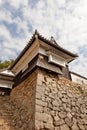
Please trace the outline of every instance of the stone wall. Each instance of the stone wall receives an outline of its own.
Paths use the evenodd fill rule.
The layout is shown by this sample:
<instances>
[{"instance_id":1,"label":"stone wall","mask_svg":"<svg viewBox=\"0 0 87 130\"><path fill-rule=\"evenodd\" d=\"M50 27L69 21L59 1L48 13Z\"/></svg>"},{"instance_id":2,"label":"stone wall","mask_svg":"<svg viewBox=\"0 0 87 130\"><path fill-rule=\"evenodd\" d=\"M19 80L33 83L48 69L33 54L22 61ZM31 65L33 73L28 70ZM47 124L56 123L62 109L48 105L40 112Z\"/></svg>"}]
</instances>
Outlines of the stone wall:
<instances>
[{"instance_id":1,"label":"stone wall","mask_svg":"<svg viewBox=\"0 0 87 130\"><path fill-rule=\"evenodd\" d=\"M0 130L14 130L14 124L12 120L11 119L13 116L12 105L11 107L10 101L10 97L6 95L7 96L1 96L0 94ZM15 128L15 130L16 130L16 129Z\"/></svg>"},{"instance_id":2,"label":"stone wall","mask_svg":"<svg viewBox=\"0 0 87 130\"><path fill-rule=\"evenodd\" d=\"M35 93L37 77L37 71L34 72L27 77L29 78L27 78L19 85L12 90L10 98L14 113L12 120L13 121L14 121L16 129L21 130L34 130L35 128Z\"/></svg>"},{"instance_id":3,"label":"stone wall","mask_svg":"<svg viewBox=\"0 0 87 130\"><path fill-rule=\"evenodd\" d=\"M73 83L70 81L66 79L61 77L59 79L58 75L50 73L45 71L39 70L38 75L36 91L36 98L35 117L35 130L87 130L87 92L84 91L84 86L80 86L79 84Z\"/></svg>"},{"instance_id":4,"label":"stone wall","mask_svg":"<svg viewBox=\"0 0 87 130\"><path fill-rule=\"evenodd\" d=\"M56 74L41 69L37 69L29 75L28 76L24 81L13 89L10 96L5 96L0 97L0 130L87 130L87 93L85 90L84 86L74 83L62 77L60 77Z\"/></svg>"}]
</instances>

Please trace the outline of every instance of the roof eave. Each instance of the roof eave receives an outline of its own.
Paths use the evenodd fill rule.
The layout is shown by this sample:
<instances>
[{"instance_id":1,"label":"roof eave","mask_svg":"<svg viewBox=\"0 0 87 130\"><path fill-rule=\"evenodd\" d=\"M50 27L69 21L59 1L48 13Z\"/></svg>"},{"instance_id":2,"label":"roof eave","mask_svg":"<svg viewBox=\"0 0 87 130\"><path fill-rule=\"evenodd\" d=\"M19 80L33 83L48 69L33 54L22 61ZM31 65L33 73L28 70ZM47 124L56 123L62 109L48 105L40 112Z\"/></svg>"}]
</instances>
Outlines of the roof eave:
<instances>
[{"instance_id":1,"label":"roof eave","mask_svg":"<svg viewBox=\"0 0 87 130\"><path fill-rule=\"evenodd\" d=\"M74 54L64 49L58 45L54 44L49 40L45 38L36 31L38 30L35 30L35 32L30 40L23 50L19 55L14 62L9 68L10 71L16 64L25 53L32 44L36 38L35 36L37 35L38 36L38 40L39 39L54 47L57 49L60 49L58 50L62 51L67 54L71 56L72 57L73 57L71 61L70 62L77 57L79 56L76 54Z\"/></svg>"},{"instance_id":2,"label":"roof eave","mask_svg":"<svg viewBox=\"0 0 87 130\"><path fill-rule=\"evenodd\" d=\"M38 34L38 38L43 41L49 44L50 45L51 45L57 49L58 49L71 56L76 58L77 56L78 58L78 55L70 52L71 51L66 51L68 50L64 49L58 45L53 44L52 42L42 36Z\"/></svg>"},{"instance_id":3,"label":"roof eave","mask_svg":"<svg viewBox=\"0 0 87 130\"><path fill-rule=\"evenodd\" d=\"M35 39L35 34L34 34L28 43L23 50L19 55L14 62L9 68L10 71L16 64L25 53L31 45Z\"/></svg>"}]
</instances>

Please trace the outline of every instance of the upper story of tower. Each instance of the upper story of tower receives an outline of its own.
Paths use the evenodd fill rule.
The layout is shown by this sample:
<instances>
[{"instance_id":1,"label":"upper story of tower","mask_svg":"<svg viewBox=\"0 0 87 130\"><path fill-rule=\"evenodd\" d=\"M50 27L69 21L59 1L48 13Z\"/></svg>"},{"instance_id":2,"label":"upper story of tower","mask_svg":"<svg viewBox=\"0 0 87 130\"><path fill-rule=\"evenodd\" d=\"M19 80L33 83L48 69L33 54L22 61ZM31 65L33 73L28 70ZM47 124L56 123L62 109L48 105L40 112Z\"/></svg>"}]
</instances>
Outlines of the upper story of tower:
<instances>
[{"instance_id":1,"label":"upper story of tower","mask_svg":"<svg viewBox=\"0 0 87 130\"><path fill-rule=\"evenodd\" d=\"M79 56L76 54L74 54L67 50L63 48L57 43L53 37L52 36L50 40L49 40L45 38L40 34L36 31L35 32L29 42L25 47L18 57L17 58L14 63L10 68L10 70L14 73L18 74L20 71L24 72L25 70L29 68L33 68L33 66L39 66L48 70L56 72L60 74L62 74L62 68L66 68L66 65L70 62L77 58ZM34 58L37 57L36 59Z\"/></svg>"}]
</instances>

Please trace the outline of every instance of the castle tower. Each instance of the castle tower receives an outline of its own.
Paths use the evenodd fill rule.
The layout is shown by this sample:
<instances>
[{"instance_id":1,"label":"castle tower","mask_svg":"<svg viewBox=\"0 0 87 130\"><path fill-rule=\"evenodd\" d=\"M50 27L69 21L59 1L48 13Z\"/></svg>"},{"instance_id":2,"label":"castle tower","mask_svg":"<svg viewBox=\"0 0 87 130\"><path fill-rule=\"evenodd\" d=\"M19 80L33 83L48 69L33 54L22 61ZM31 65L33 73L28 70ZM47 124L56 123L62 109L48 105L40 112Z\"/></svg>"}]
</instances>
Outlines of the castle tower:
<instances>
[{"instance_id":1,"label":"castle tower","mask_svg":"<svg viewBox=\"0 0 87 130\"><path fill-rule=\"evenodd\" d=\"M35 32L28 44L26 46L17 58L13 64L8 70L4 70L0 72L0 82L2 94L0 97L0 130L55 130L87 130L87 93L84 88L84 86L74 83L70 80L70 76L68 66L69 63L77 57L77 55L70 52L64 49L58 45L53 37L52 36L50 40L48 40L42 36L36 31ZM7 91L10 89L11 93ZM3 96L3 92L5 92L4 94ZM10 94L9 96L6 94Z\"/></svg>"},{"instance_id":2,"label":"castle tower","mask_svg":"<svg viewBox=\"0 0 87 130\"><path fill-rule=\"evenodd\" d=\"M67 67L69 63L78 57L77 54L74 54L64 49L58 44L57 43L53 37L51 35L51 39L49 40L45 38L36 31L38 30L36 30L28 44L26 46L17 58L14 63L10 68L11 71L16 74L16 77L20 75L21 75L21 79L23 79L23 75L24 76L28 73L32 71L35 67L42 68L49 71L56 73L69 79L70 79L70 77L68 71L68 67ZM16 84L21 80L15 80Z\"/></svg>"},{"instance_id":3,"label":"castle tower","mask_svg":"<svg viewBox=\"0 0 87 130\"><path fill-rule=\"evenodd\" d=\"M36 31L35 32L31 39L27 45L17 58L14 63L10 68L10 72L11 71L16 74L14 81L14 87L11 93L11 98L15 103L18 108L18 115L24 116L23 117L23 121L28 122L23 124L22 123L22 128L28 130L60 130L58 129L65 130L69 130L69 126L64 122L63 117L64 119L68 116L66 112L61 109L63 109L62 104L63 103L67 102L66 97L64 97L63 101L61 99L63 95L59 92L61 91L64 93L63 89L60 84L59 77L64 77L70 80L69 71L67 67L69 62L73 60L78 56L64 49L57 44L53 37L52 36L50 40L48 40L42 36Z\"/></svg>"}]
</instances>

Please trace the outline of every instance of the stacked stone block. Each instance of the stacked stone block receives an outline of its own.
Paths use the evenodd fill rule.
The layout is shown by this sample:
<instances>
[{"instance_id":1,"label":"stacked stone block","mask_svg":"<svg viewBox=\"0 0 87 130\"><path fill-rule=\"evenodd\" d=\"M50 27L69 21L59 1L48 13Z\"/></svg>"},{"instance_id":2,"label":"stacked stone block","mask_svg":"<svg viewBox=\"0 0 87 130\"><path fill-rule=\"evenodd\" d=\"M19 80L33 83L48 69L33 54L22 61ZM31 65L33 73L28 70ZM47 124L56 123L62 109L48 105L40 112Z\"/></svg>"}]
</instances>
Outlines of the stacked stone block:
<instances>
[{"instance_id":1,"label":"stacked stone block","mask_svg":"<svg viewBox=\"0 0 87 130\"><path fill-rule=\"evenodd\" d=\"M23 82L12 90L10 99L11 101L11 103L13 107L14 115L12 121L13 119L15 123L16 121L16 128L19 130L34 130L35 128L35 96L37 77L37 71L35 71L29 75Z\"/></svg>"},{"instance_id":2,"label":"stacked stone block","mask_svg":"<svg viewBox=\"0 0 87 130\"><path fill-rule=\"evenodd\" d=\"M11 103L10 105L10 97L8 96L0 96L0 130L12 130L10 129L14 130L14 125L11 119L13 115Z\"/></svg>"},{"instance_id":3,"label":"stacked stone block","mask_svg":"<svg viewBox=\"0 0 87 130\"><path fill-rule=\"evenodd\" d=\"M85 91L85 87L78 84L72 82L62 77L59 77L59 75L42 69L36 69L36 70L26 77L24 81L23 81L17 86L13 89L10 96L2 97L0 99L0 130L87 130L87 92Z\"/></svg>"},{"instance_id":4,"label":"stacked stone block","mask_svg":"<svg viewBox=\"0 0 87 130\"><path fill-rule=\"evenodd\" d=\"M70 81L62 77L59 78L57 74L52 74L52 73L40 70L38 73L37 85L36 90L36 101L35 118L35 122L36 130L87 130L87 95L84 90L84 87L79 85L80 84L73 83Z\"/></svg>"}]
</instances>

